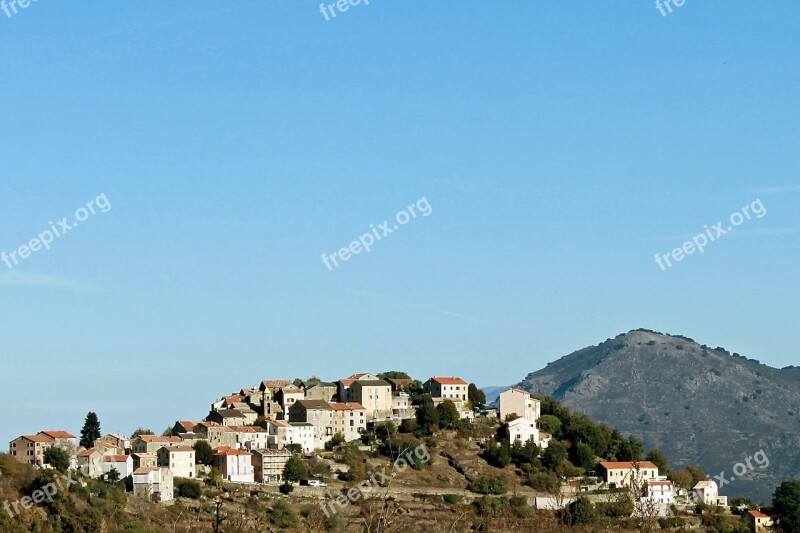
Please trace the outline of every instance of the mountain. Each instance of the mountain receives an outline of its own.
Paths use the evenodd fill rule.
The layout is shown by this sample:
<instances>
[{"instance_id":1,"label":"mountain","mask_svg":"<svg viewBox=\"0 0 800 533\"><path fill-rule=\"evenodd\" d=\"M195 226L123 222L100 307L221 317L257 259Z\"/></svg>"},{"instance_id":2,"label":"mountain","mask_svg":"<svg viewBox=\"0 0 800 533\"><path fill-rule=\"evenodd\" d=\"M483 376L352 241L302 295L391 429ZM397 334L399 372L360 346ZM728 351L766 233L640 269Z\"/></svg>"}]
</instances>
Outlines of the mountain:
<instances>
[{"instance_id":1,"label":"mountain","mask_svg":"<svg viewBox=\"0 0 800 533\"><path fill-rule=\"evenodd\" d=\"M800 368L776 369L718 347L713 349L686 337L669 335L647 330L636 330L570 354L527 376L518 386L538 395L552 397L573 409L642 439L648 447L660 447L674 467L696 464L712 476L724 474L725 479L737 478L722 486L720 492L733 497L749 495L758 501L769 501L775 487L785 480L798 478L800 471ZM769 467L763 468L751 460L752 470L745 461L761 450L769 460Z\"/></svg>"},{"instance_id":2,"label":"mountain","mask_svg":"<svg viewBox=\"0 0 800 533\"><path fill-rule=\"evenodd\" d=\"M497 400L501 392L510 388L510 386L487 386L481 388L485 395L487 405L491 404Z\"/></svg>"}]
</instances>

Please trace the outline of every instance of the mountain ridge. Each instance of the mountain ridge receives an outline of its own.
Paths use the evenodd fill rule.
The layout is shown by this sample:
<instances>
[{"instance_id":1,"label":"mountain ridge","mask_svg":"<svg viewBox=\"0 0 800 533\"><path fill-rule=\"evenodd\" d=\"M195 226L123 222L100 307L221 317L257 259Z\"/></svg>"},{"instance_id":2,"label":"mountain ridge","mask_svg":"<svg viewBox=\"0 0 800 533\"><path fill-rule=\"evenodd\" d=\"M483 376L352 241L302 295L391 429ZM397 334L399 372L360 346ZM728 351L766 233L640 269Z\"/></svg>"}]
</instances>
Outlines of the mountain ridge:
<instances>
[{"instance_id":1,"label":"mountain ridge","mask_svg":"<svg viewBox=\"0 0 800 533\"><path fill-rule=\"evenodd\" d=\"M688 337L639 328L576 351L549 363L543 369L530 373L517 386L541 396L550 396L571 408L642 439L648 447L657 447L664 451L674 467L698 464L710 475L733 471L733 467L762 449L772 461L770 467L762 471L749 471L720 492L733 496L747 495L766 501L780 481L797 477L800 470L800 368L792 367L777 369L719 347L711 348Z\"/></svg>"}]
</instances>

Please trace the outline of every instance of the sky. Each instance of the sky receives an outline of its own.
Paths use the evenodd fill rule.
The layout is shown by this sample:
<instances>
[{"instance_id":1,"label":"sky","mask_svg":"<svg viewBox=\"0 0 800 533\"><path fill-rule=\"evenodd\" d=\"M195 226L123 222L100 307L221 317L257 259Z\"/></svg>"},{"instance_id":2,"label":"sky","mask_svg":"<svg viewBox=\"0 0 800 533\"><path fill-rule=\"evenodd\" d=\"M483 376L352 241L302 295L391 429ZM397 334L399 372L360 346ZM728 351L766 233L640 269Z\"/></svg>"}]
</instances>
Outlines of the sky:
<instances>
[{"instance_id":1,"label":"sky","mask_svg":"<svg viewBox=\"0 0 800 533\"><path fill-rule=\"evenodd\" d=\"M562 355L639 327L680 334L781 367L798 363L800 203L800 12L795 1L733 2L688 0L663 16L653 2L419 1L374 0L331 14L312 1L152 2L38 0L8 16L0 10L0 215L0 247L10 263L0 262L1 441L51 428L78 433L88 410L98 412L103 430L130 433L141 425L159 432L179 419L203 419L214 399L267 379L317 376L332 381L359 372L404 370L423 380L433 375L458 375L481 386L513 384ZM677 261L671 251L720 222L725 233ZM728 232L730 216L748 206L750 217ZM670 256L671 266L658 267L655 254Z\"/></svg>"}]
</instances>

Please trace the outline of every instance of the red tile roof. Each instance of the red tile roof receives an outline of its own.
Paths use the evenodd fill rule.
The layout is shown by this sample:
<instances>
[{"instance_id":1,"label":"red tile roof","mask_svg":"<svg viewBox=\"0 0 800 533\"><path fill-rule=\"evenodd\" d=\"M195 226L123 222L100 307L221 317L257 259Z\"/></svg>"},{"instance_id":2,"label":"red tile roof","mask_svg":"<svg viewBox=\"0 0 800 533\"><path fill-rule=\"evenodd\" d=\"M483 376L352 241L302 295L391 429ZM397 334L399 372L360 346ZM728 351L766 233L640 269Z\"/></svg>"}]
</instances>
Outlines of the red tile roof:
<instances>
[{"instance_id":1,"label":"red tile roof","mask_svg":"<svg viewBox=\"0 0 800 533\"><path fill-rule=\"evenodd\" d=\"M124 455L107 455L103 457L104 462L127 462L127 461L130 456Z\"/></svg>"},{"instance_id":2,"label":"red tile roof","mask_svg":"<svg viewBox=\"0 0 800 533\"><path fill-rule=\"evenodd\" d=\"M456 377L432 377L431 380L436 382L442 385L468 385L463 379Z\"/></svg>"},{"instance_id":3,"label":"red tile roof","mask_svg":"<svg viewBox=\"0 0 800 533\"><path fill-rule=\"evenodd\" d=\"M756 510L749 510L747 513L756 518L770 518L770 516L763 513L763 512Z\"/></svg>"},{"instance_id":4,"label":"red tile roof","mask_svg":"<svg viewBox=\"0 0 800 533\"><path fill-rule=\"evenodd\" d=\"M172 442L183 442L179 437L170 436L168 437L152 435L140 435L139 438L143 441L149 443Z\"/></svg>"},{"instance_id":5,"label":"red tile roof","mask_svg":"<svg viewBox=\"0 0 800 533\"><path fill-rule=\"evenodd\" d=\"M657 469L658 467L654 463L647 461L643 461L635 464L632 462L604 462L606 461L598 463L602 466L608 470L615 469L634 469L638 467L640 469L646 468L649 469Z\"/></svg>"},{"instance_id":6,"label":"red tile roof","mask_svg":"<svg viewBox=\"0 0 800 533\"><path fill-rule=\"evenodd\" d=\"M54 442L55 439L46 435L39 433L41 434L34 435L22 436L21 438L35 442Z\"/></svg>"},{"instance_id":7,"label":"red tile roof","mask_svg":"<svg viewBox=\"0 0 800 533\"><path fill-rule=\"evenodd\" d=\"M88 449L80 452L78 454L79 457L88 457L97 452L96 451L95 449Z\"/></svg>"},{"instance_id":8,"label":"red tile roof","mask_svg":"<svg viewBox=\"0 0 800 533\"><path fill-rule=\"evenodd\" d=\"M41 431L40 434L44 434L49 436L55 439L63 438L68 439L72 439L77 438L66 431L58 430L52 430L50 431Z\"/></svg>"},{"instance_id":9,"label":"red tile roof","mask_svg":"<svg viewBox=\"0 0 800 533\"><path fill-rule=\"evenodd\" d=\"M221 447L216 450L214 454L216 456L241 456L246 455L248 456L253 455L249 452L244 450L238 450L226 447Z\"/></svg>"}]
</instances>

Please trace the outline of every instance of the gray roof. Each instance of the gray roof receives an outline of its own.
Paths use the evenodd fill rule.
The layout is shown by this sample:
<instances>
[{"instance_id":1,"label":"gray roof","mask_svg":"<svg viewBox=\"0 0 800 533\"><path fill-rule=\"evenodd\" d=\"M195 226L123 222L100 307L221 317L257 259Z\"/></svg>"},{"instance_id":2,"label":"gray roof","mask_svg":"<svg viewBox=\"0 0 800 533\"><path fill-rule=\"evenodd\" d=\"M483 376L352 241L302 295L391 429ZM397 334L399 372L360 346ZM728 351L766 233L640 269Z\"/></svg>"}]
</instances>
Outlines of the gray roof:
<instances>
[{"instance_id":1,"label":"gray roof","mask_svg":"<svg viewBox=\"0 0 800 533\"><path fill-rule=\"evenodd\" d=\"M391 387L390 383L384 380L358 380L353 384L357 383L363 386L382 386Z\"/></svg>"}]
</instances>

